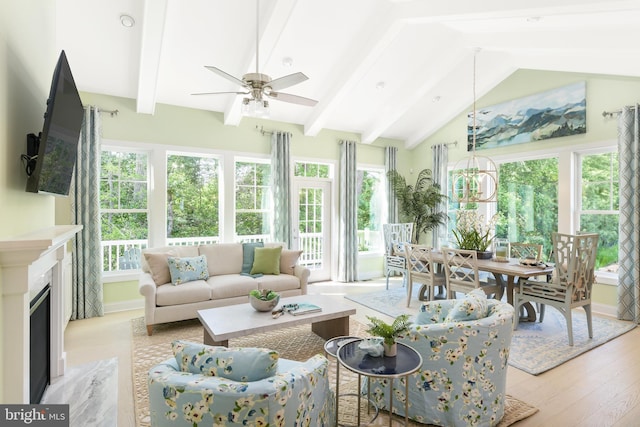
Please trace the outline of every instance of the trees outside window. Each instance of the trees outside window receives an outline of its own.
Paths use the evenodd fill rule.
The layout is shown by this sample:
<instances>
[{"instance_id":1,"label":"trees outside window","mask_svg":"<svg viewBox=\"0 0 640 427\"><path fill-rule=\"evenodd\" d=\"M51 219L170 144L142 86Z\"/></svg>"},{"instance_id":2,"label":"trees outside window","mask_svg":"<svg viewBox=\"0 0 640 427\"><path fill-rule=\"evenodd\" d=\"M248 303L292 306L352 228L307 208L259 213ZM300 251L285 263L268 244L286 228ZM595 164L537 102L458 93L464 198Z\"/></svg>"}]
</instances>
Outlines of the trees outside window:
<instances>
[{"instance_id":1,"label":"trees outside window","mask_svg":"<svg viewBox=\"0 0 640 427\"><path fill-rule=\"evenodd\" d=\"M254 236L252 240L261 240L268 239L271 229L271 219L272 221L270 179L271 167L267 160L263 162L253 161L235 161L235 234L242 241L244 236Z\"/></svg>"},{"instance_id":2,"label":"trees outside window","mask_svg":"<svg viewBox=\"0 0 640 427\"><path fill-rule=\"evenodd\" d=\"M384 171L380 169L370 169L358 168L357 173L356 181L358 200L357 224L359 243L359 251L383 251L383 246L382 225L386 220L386 202L384 184Z\"/></svg>"},{"instance_id":3,"label":"trees outside window","mask_svg":"<svg viewBox=\"0 0 640 427\"><path fill-rule=\"evenodd\" d=\"M505 238L512 242L543 244L543 255L549 255L551 248L551 233L558 230L558 157L510 162L499 164L499 178L497 211L500 215L501 219L496 227L496 237Z\"/></svg>"},{"instance_id":4,"label":"trees outside window","mask_svg":"<svg viewBox=\"0 0 640 427\"><path fill-rule=\"evenodd\" d=\"M618 179L618 152L606 152L605 153L585 154L579 156L580 171L581 179L579 187L579 230L583 232L599 232L599 239L596 269L608 273L617 273L618 251L619 194Z\"/></svg>"},{"instance_id":5,"label":"trees outside window","mask_svg":"<svg viewBox=\"0 0 640 427\"><path fill-rule=\"evenodd\" d=\"M115 271L124 269L137 268L135 262L119 262L125 258L125 253L133 248L141 249L147 246L148 242L148 157L147 153L109 150L102 150L101 155L100 187L101 229L103 252L103 271Z\"/></svg>"},{"instance_id":6,"label":"trees outside window","mask_svg":"<svg viewBox=\"0 0 640 427\"><path fill-rule=\"evenodd\" d=\"M201 156L170 154L167 158L167 219L166 236L169 241L184 238L192 238L197 237L204 242L217 240L219 236L219 163L218 158Z\"/></svg>"}]
</instances>

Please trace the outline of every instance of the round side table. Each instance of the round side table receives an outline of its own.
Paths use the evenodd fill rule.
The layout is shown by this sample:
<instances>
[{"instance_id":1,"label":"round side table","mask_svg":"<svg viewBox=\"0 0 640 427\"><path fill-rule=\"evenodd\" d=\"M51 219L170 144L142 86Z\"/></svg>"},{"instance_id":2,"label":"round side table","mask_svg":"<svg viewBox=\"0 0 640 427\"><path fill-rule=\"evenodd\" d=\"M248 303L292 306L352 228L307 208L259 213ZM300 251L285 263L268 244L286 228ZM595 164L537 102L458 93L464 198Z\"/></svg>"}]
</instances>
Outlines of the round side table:
<instances>
[{"instance_id":1,"label":"round side table","mask_svg":"<svg viewBox=\"0 0 640 427\"><path fill-rule=\"evenodd\" d=\"M393 357L382 356L378 357L372 357L365 351L358 347L362 339L345 341L338 349L337 355L339 363L360 376L383 378L389 379L390 384L389 403L389 426L392 426L393 410L393 383L396 378L406 377L419 370L422 365L422 357L416 350L402 343L397 343L397 355ZM405 426L408 425L408 378L405 379ZM360 393L358 393L358 409L360 406ZM370 396L370 383L368 389L368 399ZM358 424L360 424L360 414L358 411ZM358 382L360 388L360 379Z\"/></svg>"},{"instance_id":2,"label":"round side table","mask_svg":"<svg viewBox=\"0 0 640 427\"><path fill-rule=\"evenodd\" d=\"M339 395L340 373L340 363L338 363L337 353L340 347L349 342L356 340L361 341L361 337L347 336L339 336L330 339L324 343L324 349L326 356L330 356L336 359L336 385L335 389L336 401L336 426L339 426L338 420L339 408L339 397L344 396L358 396L358 412L360 409L360 376L358 376L358 393L350 393ZM378 415L379 412L377 406L372 402L376 412L370 422L374 421ZM358 424L360 423L360 419L358 416Z\"/></svg>"}]
</instances>

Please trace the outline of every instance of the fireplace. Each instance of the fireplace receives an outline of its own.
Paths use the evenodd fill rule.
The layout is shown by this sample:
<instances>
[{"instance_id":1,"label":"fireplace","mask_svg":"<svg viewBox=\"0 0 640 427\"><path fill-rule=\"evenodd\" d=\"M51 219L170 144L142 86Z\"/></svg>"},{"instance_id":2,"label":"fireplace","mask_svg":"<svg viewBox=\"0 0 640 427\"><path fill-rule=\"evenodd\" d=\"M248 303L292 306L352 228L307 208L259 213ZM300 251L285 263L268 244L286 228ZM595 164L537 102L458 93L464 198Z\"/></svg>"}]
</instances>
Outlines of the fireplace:
<instances>
[{"instance_id":1,"label":"fireplace","mask_svg":"<svg viewBox=\"0 0 640 427\"><path fill-rule=\"evenodd\" d=\"M50 293L50 283L30 302L30 403L39 403L47 387L50 383L51 368L50 359L51 333L50 335L51 316Z\"/></svg>"},{"instance_id":2,"label":"fireplace","mask_svg":"<svg viewBox=\"0 0 640 427\"><path fill-rule=\"evenodd\" d=\"M0 240L0 290L2 297L0 304L1 327L0 336L2 352L0 356L0 379L0 402L7 404L27 404L39 401L49 381L65 374L66 354L64 350L64 331L71 303L66 301L71 294L71 255L68 249L68 242L82 229L81 225L60 225L36 231L7 240ZM33 345L40 345L49 350L32 349ZM43 322L49 321L48 328Z\"/></svg>"}]
</instances>

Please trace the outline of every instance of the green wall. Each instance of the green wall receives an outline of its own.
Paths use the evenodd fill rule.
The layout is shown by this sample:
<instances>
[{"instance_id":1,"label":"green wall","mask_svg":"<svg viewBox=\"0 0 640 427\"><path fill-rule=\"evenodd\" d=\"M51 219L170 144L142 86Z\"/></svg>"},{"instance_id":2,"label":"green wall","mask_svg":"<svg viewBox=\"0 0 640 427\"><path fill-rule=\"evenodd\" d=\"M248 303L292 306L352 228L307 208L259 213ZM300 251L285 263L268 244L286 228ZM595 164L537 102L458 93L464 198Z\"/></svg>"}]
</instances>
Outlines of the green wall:
<instances>
[{"instance_id":1,"label":"green wall","mask_svg":"<svg viewBox=\"0 0 640 427\"><path fill-rule=\"evenodd\" d=\"M25 193L26 174L20 160L20 155L26 152L26 133L38 133L43 127L43 115L53 72L59 52L55 52L55 0L30 1L0 1L0 240L54 225L54 197ZM0 367L6 349L1 348L4 337L0 336ZM0 317L0 335L3 323L11 320ZM0 388L0 402L6 401ZM0 369L0 383L4 382ZM2 295L0 291L0 307L2 304ZM0 290L3 285L0 277Z\"/></svg>"}]
</instances>

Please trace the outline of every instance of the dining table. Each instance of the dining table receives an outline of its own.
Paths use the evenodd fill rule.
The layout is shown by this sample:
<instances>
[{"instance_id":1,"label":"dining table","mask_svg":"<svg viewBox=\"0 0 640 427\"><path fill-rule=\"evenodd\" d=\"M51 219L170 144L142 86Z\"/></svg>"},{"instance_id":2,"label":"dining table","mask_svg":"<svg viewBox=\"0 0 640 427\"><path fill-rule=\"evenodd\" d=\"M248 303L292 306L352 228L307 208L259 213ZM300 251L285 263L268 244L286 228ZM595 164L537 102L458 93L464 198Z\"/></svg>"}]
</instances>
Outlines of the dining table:
<instances>
[{"instance_id":1,"label":"dining table","mask_svg":"<svg viewBox=\"0 0 640 427\"><path fill-rule=\"evenodd\" d=\"M523 261L517 258L509 258L499 261L495 259L478 259L477 262L479 271L487 272L492 274L498 284L502 286L502 289L506 289L507 302L512 305L514 304L514 290L516 282L520 278L526 279L538 276L546 276L551 274L554 269L554 265L547 263L534 263ZM530 303L522 305L528 314L521 320L534 322L536 319L536 311ZM444 265L444 256L441 250L434 250L431 254L433 263Z\"/></svg>"}]
</instances>

